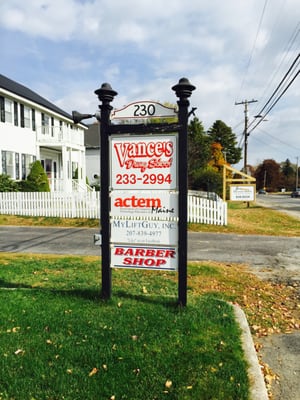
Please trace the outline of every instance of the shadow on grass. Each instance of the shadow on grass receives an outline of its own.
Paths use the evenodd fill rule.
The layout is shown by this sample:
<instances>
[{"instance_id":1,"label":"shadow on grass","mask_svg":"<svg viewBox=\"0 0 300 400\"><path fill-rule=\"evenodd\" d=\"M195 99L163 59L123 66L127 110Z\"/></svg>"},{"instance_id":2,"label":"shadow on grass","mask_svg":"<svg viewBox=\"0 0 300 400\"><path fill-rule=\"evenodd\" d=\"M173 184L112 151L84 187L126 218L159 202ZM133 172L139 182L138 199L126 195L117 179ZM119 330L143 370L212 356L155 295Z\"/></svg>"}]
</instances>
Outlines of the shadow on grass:
<instances>
[{"instance_id":1,"label":"shadow on grass","mask_svg":"<svg viewBox=\"0 0 300 400\"><path fill-rule=\"evenodd\" d=\"M175 308L179 307L178 301L175 296L171 298L167 296L165 297L162 295L154 295L135 294L126 292L122 290L116 290L112 295L110 299L104 299L101 292L101 289L89 289L91 288L83 289L61 289L49 288L38 286L33 286L21 283L12 282L8 282L0 278L0 289L15 290L26 289L26 290L63 296L64 297L78 298L90 301L100 302L103 304L109 304L115 297L119 300L126 299L141 302L145 304L155 304L167 307L168 308Z\"/></svg>"},{"instance_id":2,"label":"shadow on grass","mask_svg":"<svg viewBox=\"0 0 300 400\"><path fill-rule=\"evenodd\" d=\"M114 293L119 299L121 298L136 301L142 302L146 304L155 304L167 307L175 308L179 307L178 300L175 296L171 298L167 296L151 294L151 295L138 294L134 294L126 292L122 290L118 290Z\"/></svg>"}]
</instances>

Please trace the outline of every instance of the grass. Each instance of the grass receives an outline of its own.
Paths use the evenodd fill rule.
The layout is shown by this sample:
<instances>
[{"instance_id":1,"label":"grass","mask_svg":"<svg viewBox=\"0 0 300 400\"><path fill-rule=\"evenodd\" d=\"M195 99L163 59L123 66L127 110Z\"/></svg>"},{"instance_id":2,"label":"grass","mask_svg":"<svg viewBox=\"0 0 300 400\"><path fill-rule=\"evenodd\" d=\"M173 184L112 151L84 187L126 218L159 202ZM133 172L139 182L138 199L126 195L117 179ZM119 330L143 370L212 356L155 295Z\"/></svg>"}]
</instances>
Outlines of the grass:
<instances>
[{"instance_id":1,"label":"grass","mask_svg":"<svg viewBox=\"0 0 300 400\"><path fill-rule=\"evenodd\" d=\"M113 299L105 303L100 300L100 278L99 258L83 257L32 256L0 253L0 290L1 304L0 351L1 357L0 400L122 399L136 400L141 399L248 399L248 382L246 376L246 365L241 352L238 329L233 319L232 310L227 301L240 304L245 312L254 338L276 333L289 333L300 327L300 307L296 289L282 284L263 282L240 265L215 263L193 263L188 266L188 306L185 310L176 308L177 283L173 273L124 270L113 270ZM219 226L190 224L189 230L209 232L293 236L299 237L299 221L276 211L253 205L248 208L245 203L229 203L228 226ZM0 225L19 225L87 227L99 227L99 220L18 217L0 215ZM262 362L263 369L270 377L270 371Z\"/></svg>"},{"instance_id":2,"label":"grass","mask_svg":"<svg viewBox=\"0 0 300 400\"><path fill-rule=\"evenodd\" d=\"M223 271L214 266L190 266L189 306L183 309L176 306L177 284L174 273L127 270L113 270L113 297L109 302L100 301L100 270L99 259L95 257L64 257L8 254L2 253L0 258L1 308L0 349L1 359L0 400L41 400L122 399L139 400L150 399L247 400L249 388L245 362L241 348L239 328L234 320L232 307L223 300L227 298L212 288L204 293L196 283L211 276L222 280Z\"/></svg>"},{"instance_id":3,"label":"grass","mask_svg":"<svg viewBox=\"0 0 300 400\"><path fill-rule=\"evenodd\" d=\"M300 321L300 311L295 291L282 285L263 282L239 265L212 263L191 263L188 267L188 306L183 309L176 307L177 291L177 274L159 271L113 270L113 295L111 301L103 302L100 298L100 266L99 257L73 257L0 253L0 290L1 306L0 351L1 357L0 400L45 400L118 399L142 400L146 399L207 400L248 400L249 385L246 370L247 366L241 349L239 328L234 320L230 302L240 304L245 312L253 335L264 336L274 332L290 332L298 326Z\"/></svg>"},{"instance_id":4,"label":"grass","mask_svg":"<svg viewBox=\"0 0 300 400\"><path fill-rule=\"evenodd\" d=\"M240 202L236 203L232 202L228 202L228 224L225 226L198 224L189 224L189 229L193 231L227 233L266 235L277 236L300 237L299 220L278 211L256 205L251 205L247 208L247 203Z\"/></svg>"}]
</instances>

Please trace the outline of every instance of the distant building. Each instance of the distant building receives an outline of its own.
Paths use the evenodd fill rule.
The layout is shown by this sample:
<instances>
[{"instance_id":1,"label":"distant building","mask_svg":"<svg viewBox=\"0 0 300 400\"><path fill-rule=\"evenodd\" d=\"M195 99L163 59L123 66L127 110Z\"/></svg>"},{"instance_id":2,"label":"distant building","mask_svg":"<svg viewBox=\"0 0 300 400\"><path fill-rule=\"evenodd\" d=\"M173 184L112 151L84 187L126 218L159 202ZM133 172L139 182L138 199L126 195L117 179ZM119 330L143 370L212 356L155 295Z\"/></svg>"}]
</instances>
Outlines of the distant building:
<instances>
[{"instance_id":1,"label":"distant building","mask_svg":"<svg viewBox=\"0 0 300 400\"><path fill-rule=\"evenodd\" d=\"M73 124L72 116L28 88L0 74L0 174L6 174L15 180L25 180L30 170L30 164L36 160L40 160L47 174L49 180L51 191L62 191L69 192L86 190L86 165L84 139L84 131L88 128L83 124Z\"/></svg>"},{"instance_id":2,"label":"distant building","mask_svg":"<svg viewBox=\"0 0 300 400\"><path fill-rule=\"evenodd\" d=\"M86 174L88 179L89 185L94 186L98 186L100 183L100 134L99 123L95 123L88 126L88 130L85 133L86 160Z\"/></svg>"}]
</instances>

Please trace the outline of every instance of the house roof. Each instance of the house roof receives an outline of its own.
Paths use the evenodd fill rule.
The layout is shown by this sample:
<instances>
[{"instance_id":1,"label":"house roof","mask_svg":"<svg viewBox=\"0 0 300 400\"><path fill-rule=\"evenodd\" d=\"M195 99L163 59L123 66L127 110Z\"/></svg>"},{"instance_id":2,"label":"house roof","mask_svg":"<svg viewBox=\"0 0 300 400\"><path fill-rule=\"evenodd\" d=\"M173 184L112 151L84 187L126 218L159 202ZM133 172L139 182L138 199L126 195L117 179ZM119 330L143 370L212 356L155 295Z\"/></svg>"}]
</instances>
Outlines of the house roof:
<instances>
[{"instance_id":1,"label":"house roof","mask_svg":"<svg viewBox=\"0 0 300 400\"><path fill-rule=\"evenodd\" d=\"M96 123L89 125L88 124L88 128L85 132L85 136L84 143L86 148L91 148L89 149L96 148L100 148L100 139L99 128L99 124L97 121Z\"/></svg>"},{"instance_id":2,"label":"house roof","mask_svg":"<svg viewBox=\"0 0 300 400\"><path fill-rule=\"evenodd\" d=\"M72 120L72 116L66 112L44 98L28 88L12 80L1 74L0 75L0 87L8 91L26 99L31 101L44 107L67 118Z\"/></svg>"}]
</instances>

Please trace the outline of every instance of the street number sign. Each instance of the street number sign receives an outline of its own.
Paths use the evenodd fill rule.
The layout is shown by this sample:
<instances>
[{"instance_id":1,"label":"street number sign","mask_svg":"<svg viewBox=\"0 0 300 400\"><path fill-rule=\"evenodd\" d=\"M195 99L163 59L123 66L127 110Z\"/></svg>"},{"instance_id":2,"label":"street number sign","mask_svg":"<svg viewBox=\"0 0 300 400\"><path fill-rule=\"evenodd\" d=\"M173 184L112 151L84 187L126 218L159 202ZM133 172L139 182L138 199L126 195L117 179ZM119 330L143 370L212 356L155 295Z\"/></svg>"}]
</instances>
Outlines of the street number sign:
<instances>
[{"instance_id":1,"label":"street number sign","mask_svg":"<svg viewBox=\"0 0 300 400\"><path fill-rule=\"evenodd\" d=\"M116 119L141 119L146 118L144 119L155 118L172 118L177 117L177 113L175 109L170 107L165 106L157 102L147 101L140 101L131 103L122 108L118 110L113 110L111 113L111 120Z\"/></svg>"}]
</instances>

